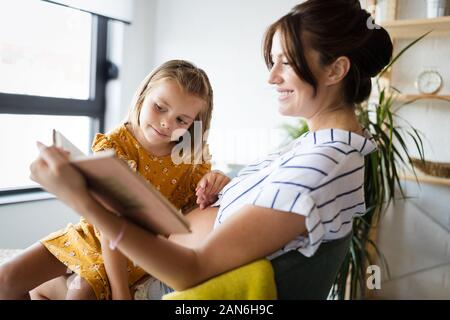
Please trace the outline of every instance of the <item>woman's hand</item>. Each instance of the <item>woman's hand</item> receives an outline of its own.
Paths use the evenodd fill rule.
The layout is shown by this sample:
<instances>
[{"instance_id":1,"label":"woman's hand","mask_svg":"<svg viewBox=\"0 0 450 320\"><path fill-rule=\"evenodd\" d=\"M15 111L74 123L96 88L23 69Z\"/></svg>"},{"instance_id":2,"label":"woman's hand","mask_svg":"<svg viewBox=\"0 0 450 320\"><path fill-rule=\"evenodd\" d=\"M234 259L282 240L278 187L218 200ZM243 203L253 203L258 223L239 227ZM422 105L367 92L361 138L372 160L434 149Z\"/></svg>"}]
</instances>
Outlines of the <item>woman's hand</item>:
<instances>
[{"instance_id":1,"label":"woman's hand","mask_svg":"<svg viewBox=\"0 0 450 320\"><path fill-rule=\"evenodd\" d=\"M84 178L69 162L69 157L67 152L54 146L48 147L38 141L37 143L40 153L38 158L30 164L30 179L38 183L47 191L55 195L56 196L68 205L76 203L76 198L80 196L88 195L88 192L86 182Z\"/></svg>"},{"instance_id":2,"label":"woman's hand","mask_svg":"<svg viewBox=\"0 0 450 320\"><path fill-rule=\"evenodd\" d=\"M217 196L220 191L224 188L224 186L230 182L230 178L228 177L220 171L215 170L208 173L202 177L197 186L196 191L197 199L197 203L201 210L205 208L217 201Z\"/></svg>"}]
</instances>

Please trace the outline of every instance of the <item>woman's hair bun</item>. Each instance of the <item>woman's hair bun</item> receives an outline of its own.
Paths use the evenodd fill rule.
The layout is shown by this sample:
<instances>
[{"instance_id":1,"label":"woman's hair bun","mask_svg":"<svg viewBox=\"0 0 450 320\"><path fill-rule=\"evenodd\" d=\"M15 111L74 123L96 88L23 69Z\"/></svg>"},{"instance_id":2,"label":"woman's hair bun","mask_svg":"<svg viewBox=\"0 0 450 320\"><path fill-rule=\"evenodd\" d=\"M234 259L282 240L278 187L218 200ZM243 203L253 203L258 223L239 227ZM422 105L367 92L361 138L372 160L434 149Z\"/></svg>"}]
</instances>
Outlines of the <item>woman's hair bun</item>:
<instances>
[{"instance_id":1,"label":"woman's hair bun","mask_svg":"<svg viewBox=\"0 0 450 320\"><path fill-rule=\"evenodd\" d=\"M349 55L351 60L358 68L362 76L375 77L385 66L389 64L392 54L393 49L392 42L388 33L384 28L375 25L375 29L368 30L369 34L366 41L361 46L352 51Z\"/></svg>"}]
</instances>

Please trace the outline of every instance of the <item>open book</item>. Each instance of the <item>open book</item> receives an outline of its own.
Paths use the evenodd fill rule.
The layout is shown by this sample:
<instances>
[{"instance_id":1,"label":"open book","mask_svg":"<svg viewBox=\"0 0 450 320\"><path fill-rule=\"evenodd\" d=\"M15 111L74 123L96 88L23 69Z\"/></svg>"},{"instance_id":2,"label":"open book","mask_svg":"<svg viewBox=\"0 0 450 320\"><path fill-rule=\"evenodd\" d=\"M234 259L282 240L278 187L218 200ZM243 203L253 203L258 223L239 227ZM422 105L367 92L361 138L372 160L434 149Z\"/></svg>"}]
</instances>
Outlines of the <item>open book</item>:
<instances>
[{"instance_id":1,"label":"open book","mask_svg":"<svg viewBox=\"0 0 450 320\"><path fill-rule=\"evenodd\" d=\"M58 131L53 130L53 144L58 147L70 152L70 161L86 178L91 194L109 210L124 217L156 234L167 236L174 233L190 233L189 224L181 212L174 207L157 189L142 177L130 169L123 161L116 158L114 150L105 150L89 156L85 155Z\"/></svg>"}]
</instances>

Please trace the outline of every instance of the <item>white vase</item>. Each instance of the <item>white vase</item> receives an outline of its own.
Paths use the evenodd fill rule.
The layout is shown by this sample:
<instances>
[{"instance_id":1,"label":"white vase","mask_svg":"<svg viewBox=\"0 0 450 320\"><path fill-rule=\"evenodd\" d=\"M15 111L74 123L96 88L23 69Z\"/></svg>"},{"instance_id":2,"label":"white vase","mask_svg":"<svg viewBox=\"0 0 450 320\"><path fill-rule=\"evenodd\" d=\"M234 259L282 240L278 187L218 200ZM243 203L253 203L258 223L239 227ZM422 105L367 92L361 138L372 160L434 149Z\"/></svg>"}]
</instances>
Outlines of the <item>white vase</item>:
<instances>
[{"instance_id":1,"label":"white vase","mask_svg":"<svg viewBox=\"0 0 450 320\"><path fill-rule=\"evenodd\" d=\"M427 0L427 18L434 18L443 16L446 14L447 0Z\"/></svg>"}]
</instances>

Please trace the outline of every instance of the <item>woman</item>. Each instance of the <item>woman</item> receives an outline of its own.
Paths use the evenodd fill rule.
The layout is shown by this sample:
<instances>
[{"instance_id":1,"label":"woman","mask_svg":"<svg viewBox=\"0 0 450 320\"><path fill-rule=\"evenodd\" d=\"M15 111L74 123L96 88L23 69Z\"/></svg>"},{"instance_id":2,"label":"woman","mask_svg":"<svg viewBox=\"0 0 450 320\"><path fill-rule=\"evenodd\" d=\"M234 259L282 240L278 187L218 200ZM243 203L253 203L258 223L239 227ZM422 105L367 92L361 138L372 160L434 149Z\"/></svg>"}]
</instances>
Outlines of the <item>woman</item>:
<instances>
[{"instance_id":1,"label":"woman","mask_svg":"<svg viewBox=\"0 0 450 320\"><path fill-rule=\"evenodd\" d=\"M364 180L364 156L376 149L369 134L360 127L355 114L355 105L367 99L371 91L371 79L389 63L392 53L392 43L386 31L381 28L368 29L370 15L361 8L358 0L310 0L296 6L293 10L269 27L264 39L264 56L270 72L269 81L279 93L279 110L282 115L307 118L310 132L296 140L286 149L246 168L222 190L217 206L202 211L197 209L188 214L193 230L193 234L172 236L168 239L153 235L132 223L110 213L93 198L86 189L86 182L68 162L64 153L53 147L41 147L41 155L31 166L31 178L83 216L109 238L117 240L119 249L147 272L176 290L186 289L227 271L264 257L271 259L289 250L297 250L307 256L313 255L322 242L339 239L351 232L352 217L365 211L363 186ZM0 271L0 287L16 290L5 275L7 267Z\"/></svg>"}]
</instances>

